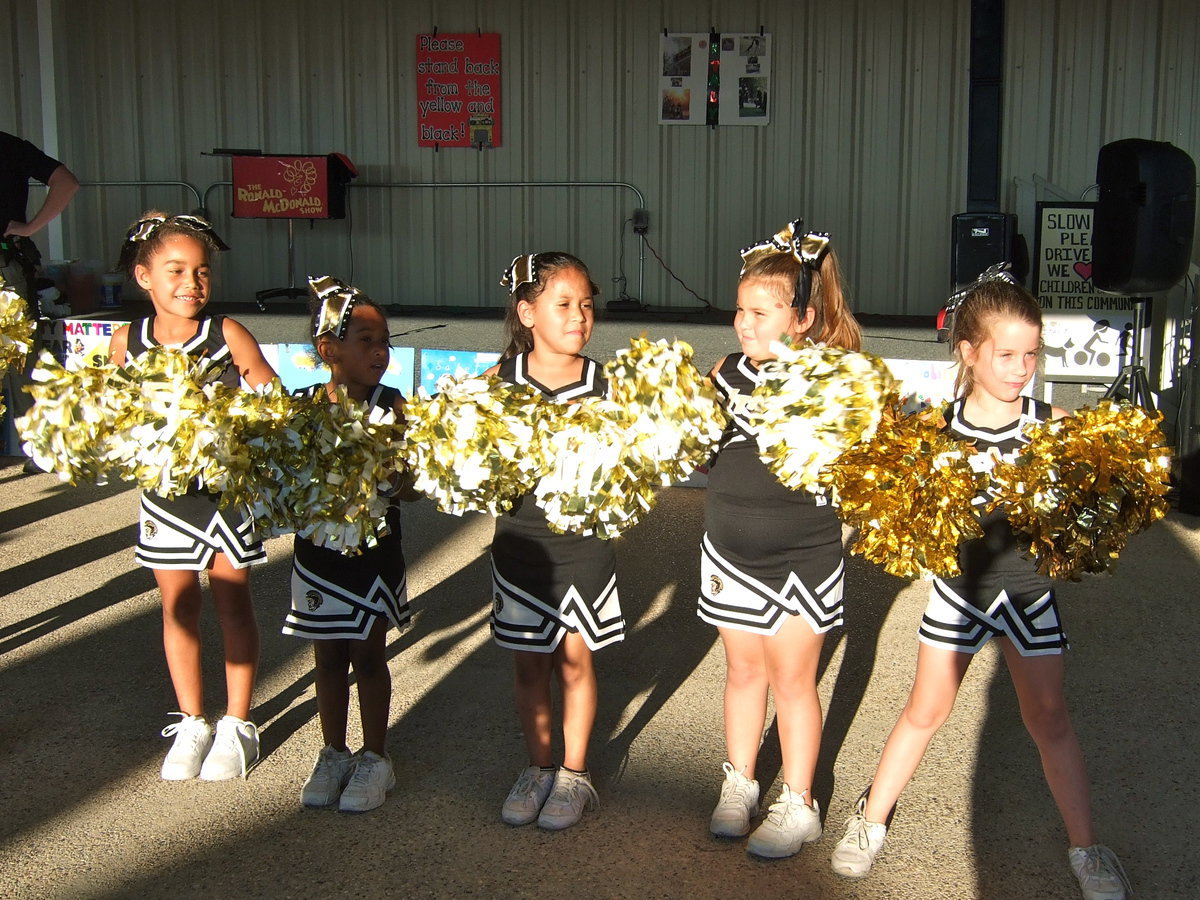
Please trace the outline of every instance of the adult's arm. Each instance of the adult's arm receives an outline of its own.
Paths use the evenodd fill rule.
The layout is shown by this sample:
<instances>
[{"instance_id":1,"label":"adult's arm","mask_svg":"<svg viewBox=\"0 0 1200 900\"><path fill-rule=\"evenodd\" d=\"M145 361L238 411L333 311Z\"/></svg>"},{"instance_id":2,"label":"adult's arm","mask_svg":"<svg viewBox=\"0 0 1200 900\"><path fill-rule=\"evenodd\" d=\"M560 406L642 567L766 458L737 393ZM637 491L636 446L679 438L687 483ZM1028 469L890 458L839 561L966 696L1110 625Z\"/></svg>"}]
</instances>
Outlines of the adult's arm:
<instances>
[{"instance_id":1,"label":"adult's arm","mask_svg":"<svg viewBox=\"0 0 1200 900\"><path fill-rule=\"evenodd\" d=\"M42 205L35 216L28 222L20 222L13 220L7 223L5 234L17 236L29 237L38 232L52 221L64 210L79 188L79 183L75 175L64 165L60 164L53 172L47 182L48 192Z\"/></svg>"}]
</instances>

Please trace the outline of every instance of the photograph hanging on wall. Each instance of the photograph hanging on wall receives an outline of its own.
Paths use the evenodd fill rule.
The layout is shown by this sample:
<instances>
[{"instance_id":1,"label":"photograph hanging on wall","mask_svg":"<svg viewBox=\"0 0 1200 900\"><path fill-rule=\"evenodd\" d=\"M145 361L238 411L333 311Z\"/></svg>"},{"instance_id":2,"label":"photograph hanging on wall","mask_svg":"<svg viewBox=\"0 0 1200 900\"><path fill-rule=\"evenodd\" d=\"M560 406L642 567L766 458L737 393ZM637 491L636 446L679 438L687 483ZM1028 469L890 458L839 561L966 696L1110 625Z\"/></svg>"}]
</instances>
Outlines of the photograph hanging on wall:
<instances>
[{"instance_id":1,"label":"photograph hanging on wall","mask_svg":"<svg viewBox=\"0 0 1200 900\"><path fill-rule=\"evenodd\" d=\"M770 75L770 35L763 33L721 35L720 52L720 64L721 86L719 94L719 125L765 125L769 123Z\"/></svg>"},{"instance_id":2,"label":"photograph hanging on wall","mask_svg":"<svg viewBox=\"0 0 1200 900\"><path fill-rule=\"evenodd\" d=\"M1105 383L1114 380L1130 356L1136 303L1149 300L1097 291L1092 282L1092 236L1094 203L1056 201L1037 204L1037 226L1035 250L1034 291L1043 309L1044 365L1046 378L1050 380L1086 383Z\"/></svg>"},{"instance_id":3,"label":"photograph hanging on wall","mask_svg":"<svg viewBox=\"0 0 1200 900\"><path fill-rule=\"evenodd\" d=\"M659 103L659 124L706 124L706 101L709 52L709 35L705 33L663 33L660 38L661 57Z\"/></svg>"},{"instance_id":4,"label":"photograph hanging on wall","mask_svg":"<svg viewBox=\"0 0 1200 900\"><path fill-rule=\"evenodd\" d=\"M742 33L711 35L707 33L663 33L660 38L659 125L765 125L769 123L770 81L770 35L763 33Z\"/></svg>"}]
</instances>

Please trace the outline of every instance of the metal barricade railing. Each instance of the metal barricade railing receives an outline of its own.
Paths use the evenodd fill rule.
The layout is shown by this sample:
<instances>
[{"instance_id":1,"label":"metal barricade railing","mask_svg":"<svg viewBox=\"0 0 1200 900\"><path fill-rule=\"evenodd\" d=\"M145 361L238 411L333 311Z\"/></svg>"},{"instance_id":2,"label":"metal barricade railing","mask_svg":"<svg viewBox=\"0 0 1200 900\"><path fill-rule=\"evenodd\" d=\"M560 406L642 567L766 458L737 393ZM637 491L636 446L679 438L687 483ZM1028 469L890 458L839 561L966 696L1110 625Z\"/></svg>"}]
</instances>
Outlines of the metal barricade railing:
<instances>
[{"instance_id":1,"label":"metal barricade railing","mask_svg":"<svg viewBox=\"0 0 1200 900\"><path fill-rule=\"evenodd\" d=\"M635 186L627 182L611 181L573 181L529 182L513 181L509 182L390 182L378 183L366 182L352 183L347 186L356 190L367 189L435 189L447 188L464 189L506 188L600 188L629 190L636 195L639 208L645 208L644 194ZM642 297L644 289L645 243L639 239L638 276L638 297ZM199 195L201 208L207 209L209 196L217 187L232 186L232 181L225 180L212 183Z\"/></svg>"}]
</instances>

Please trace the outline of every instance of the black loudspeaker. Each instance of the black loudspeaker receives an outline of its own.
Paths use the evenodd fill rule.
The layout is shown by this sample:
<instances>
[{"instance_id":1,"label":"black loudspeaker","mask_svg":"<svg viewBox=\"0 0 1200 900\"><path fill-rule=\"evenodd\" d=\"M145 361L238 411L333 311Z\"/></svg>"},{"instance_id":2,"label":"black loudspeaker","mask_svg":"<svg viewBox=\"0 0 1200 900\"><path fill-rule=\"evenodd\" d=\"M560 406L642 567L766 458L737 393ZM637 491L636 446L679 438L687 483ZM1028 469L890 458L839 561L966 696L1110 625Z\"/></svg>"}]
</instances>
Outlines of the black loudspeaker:
<instances>
[{"instance_id":1,"label":"black loudspeaker","mask_svg":"<svg viewBox=\"0 0 1200 900\"><path fill-rule=\"evenodd\" d=\"M1186 272L1192 251L1196 193L1196 166L1187 153L1168 143L1129 138L1104 145L1099 152L1097 167L1099 198L1094 214L1092 247L1093 283L1098 290L1131 294L1165 291L1177 283Z\"/></svg>"},{"instance_id":2,"label":"black loudspeaker","mask_svg":"<svg viewBox=\"0 0 1200 900\"><path fill-rule=\"evenodd\" d=\"M953 216L953 227L951 261L951 280L955 286L971 283L990 266L1002 262L1019 263L1015 258L1016 236L1016 215L1001 213L960 213ZM1018 270L1013 273L1023 280L1024 274Z\"/></svg>"}]
</instances>

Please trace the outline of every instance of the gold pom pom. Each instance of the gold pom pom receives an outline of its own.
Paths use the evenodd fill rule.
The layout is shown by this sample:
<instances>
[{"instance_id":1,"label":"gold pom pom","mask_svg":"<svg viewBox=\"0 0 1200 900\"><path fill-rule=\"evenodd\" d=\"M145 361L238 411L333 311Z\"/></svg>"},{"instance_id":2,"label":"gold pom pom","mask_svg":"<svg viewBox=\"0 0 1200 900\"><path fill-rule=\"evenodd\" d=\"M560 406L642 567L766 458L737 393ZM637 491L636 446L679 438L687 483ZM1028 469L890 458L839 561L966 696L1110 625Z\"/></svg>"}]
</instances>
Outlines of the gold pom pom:
<instances>
[{"instance_id":1,"label":"gold pom pom","mask_svg":"<svg viewBox=\"0 0 1200 900\"><path fill-rule=\"evenodd\" d=\"M1029 440L1015 463L997 463L992 474L994 499L990 508L1000 508L1026 540L1040 572L1053 578L1078 580L1083 572L1096 573L1110 569L1130 537L1166 515L1171 453L1158 426L1162 414L1149 414L1140 407L1105 400L1061 419L1040 423L1027 429Z\"/></svg>"},{"instance_id":2,"label":"gold pom pom","mask_svg":"<svg viewBox=\"0 0 1200 900\"><path fill-rule=\"evenodd\" d=\"M944 433L941 412L935 409L904 415L896 405L886 409L871 439L857 444L843 453L826 469L822 480L831 485L843 519L860 531L851 551L883 567L888 573L906 578L958 575L958 543L982 535L972 501L987 485L986 475L971 468L972 447Z\"/></svg>"},{"instance_id":3,"label":"gold pom pom","mask_svg":"<svg viewBox=\"0 0 1200 900\"><path fill-rule=\"evenodd\" d=\"M898 388L884 361L871 355L841 348L808 345L794 349L778 342L771 346L777 358L764 362L760 368L761 377L745 407L747 418L757 433L760 457L781 483L792 489L804 488L815 493L820 490L820 471L856 442L871 438L885 406L895 399Z\"/></svg>"},{"instance_id":4,"label":"gold pom pom","mask_svg":"<svg viewBox=\"0 0 1200 900\"><path fill-rule=\"evenodd\" d=\"M15 425L22 440L24 452L43 470L57 474L63 481L75 484L82 482L104 483L108 444L117 410L107 384L118 368L110 363L95 368L71 359L64 367L47 351L43 351L31 375L32 384L28 389L35 401L28 414L17 419Z\"/></svg>"},{"instance_id":5,"label":"gold pom pom","mask_svg":"<svg viewBox=\"0 0 1200 900\"><path fill-rule=\"evenodd\" d=\"M24 368L28 356L33 346L36 323L30 316L25 300L0 277L0 376L6 368L20 370Z\"/></svg>"},{"instance_id":6,"label":"gold pom pom","mask_svg":"<svg viewBox=\"0 0 1200 900\"><path fill-rule=\"evenodd\" d=\"M611 400L622 409L630 458L625 462L649 484L666 485L686 480L696 468L710 459L720 442L727 420L711 381L692 363L693 349L684 342L650 341L644 337L632 339L630 349L621 351L605 365L605 375L609 382Z\"/></svg>"},{"instance_id":7,"label":"gold pom pom","mask_svg":"<svg viewBox=\"0 0 1200 900\"><path fill-rule=\"evenodd\" d=\"M624 408L612 400L590 397L576 403L555 404L545 400L543 407L547 423L537 431L538 441L535 454L544 463L545 471L533 489L537 504L544 510L550 529L558 533L594 534L603 539L613 538L636 523L654 504L653 484L632 467L630 463L641 459L630 443L633 437Z\"/></svg>"},{"instance_id":8,"label":"gold pom pom","mask_svg":"<svg viewBox=\"0 0 1200 900\"><path fill-rule=\"evenodd\" d=\"M184 494L194 486L203 488L219 482L224 474L214 452L225 426L222 412L234 390L218 381L220 367L207 359L194 360L181 350L154 346L125 366L117 368L107 379L105 401L115 412L104 458L105 465L121 478L135 482L140 488L168 499Z\"/></svg>"},{"instance_id":9,"label":"gold pom pom","mask_svg":"<svg viewBox=\"0 0 1200 900\"><path fill-rule=\"evenodd\" d=\"M406 405L407 426L405 460L414 480L414 488L430 497L441 511L457 515L472 510L498 515L511 508L516 499L531 488L541 473L540 459L529 452L534 443L534 432L540 412L540 394L532 387L509 385L496 376L470 376L458 379L445 375L438 383L439 393L431 398L419 397Z\"/></svg>"}]
</instances>

